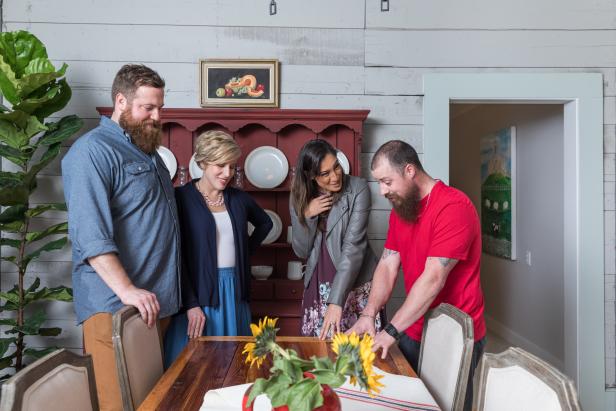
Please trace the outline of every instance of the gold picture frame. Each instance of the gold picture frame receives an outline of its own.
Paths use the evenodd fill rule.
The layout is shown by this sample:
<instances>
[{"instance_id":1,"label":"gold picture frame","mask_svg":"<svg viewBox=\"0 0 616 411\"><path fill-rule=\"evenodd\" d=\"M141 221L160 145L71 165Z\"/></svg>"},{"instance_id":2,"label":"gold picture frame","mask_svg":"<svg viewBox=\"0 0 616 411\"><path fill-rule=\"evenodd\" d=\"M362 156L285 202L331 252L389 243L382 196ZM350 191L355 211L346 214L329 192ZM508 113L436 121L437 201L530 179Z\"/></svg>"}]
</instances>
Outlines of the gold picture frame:
<instances>
[{"instance_id":1,"label":"gold picture frame","mask_svg":"<svg viewBox=\"0 0 616 411\"><path fill-rule=\"evenodd\" d=\"M201 59L199 63L200 83L200 106L205 107L279 107L279 61L275 59Z\"/></svg>"}]
</instances>

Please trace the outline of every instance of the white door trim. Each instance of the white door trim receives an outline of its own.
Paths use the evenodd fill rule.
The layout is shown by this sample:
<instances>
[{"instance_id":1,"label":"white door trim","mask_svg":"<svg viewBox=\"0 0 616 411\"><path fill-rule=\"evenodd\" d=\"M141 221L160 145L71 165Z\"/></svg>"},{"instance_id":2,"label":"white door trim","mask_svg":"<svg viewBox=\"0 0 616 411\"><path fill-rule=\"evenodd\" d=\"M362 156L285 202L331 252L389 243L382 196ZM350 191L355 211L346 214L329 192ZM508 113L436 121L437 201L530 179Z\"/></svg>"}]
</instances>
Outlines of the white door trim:
<instances>
[{"instance_id":1,"label":"white door trim","mask_svg":"<svg viewBox=\"0 0 616 411\"><path fill-rule=\"evenodd\" d=\"M424 165L432 176L448 182L449 172L449 102L552 103L564 104L564 134L565 228L565 274L565 371L577 381L582 406L589 410L616 410L616 391L605 391L604 310L604 250L603 161L603 83L601 73L527 73L473 73L469 74L425 74L424 79Z\"/></svg>"}]
</instances>

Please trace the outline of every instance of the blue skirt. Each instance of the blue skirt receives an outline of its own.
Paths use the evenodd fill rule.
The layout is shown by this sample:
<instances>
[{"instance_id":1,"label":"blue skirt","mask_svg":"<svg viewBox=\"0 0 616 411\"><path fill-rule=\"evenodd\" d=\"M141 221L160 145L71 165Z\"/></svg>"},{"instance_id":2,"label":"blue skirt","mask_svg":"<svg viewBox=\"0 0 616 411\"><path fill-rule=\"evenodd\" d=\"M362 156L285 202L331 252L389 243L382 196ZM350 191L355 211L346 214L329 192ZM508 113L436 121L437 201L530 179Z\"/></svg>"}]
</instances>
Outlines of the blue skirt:
<instances>
[{"instance_id":1,"label":"blue skirt","mask_svg":"<svg viewBox=\"0 0 616 411\"><path fill-rule=\"evenodd\" d=\"M251 335L250 327L251 317L250 309L247 302L236 300L236 289L240 286L234 268L218 268L218 283L219 307L201 307L206 317L206 322L202 336L238 336ZM165 369L169 367L187 344L188 340L187 330L188 322L186 311L173 316L164 338L164 355Z\"/></svg>"}]
</instances>

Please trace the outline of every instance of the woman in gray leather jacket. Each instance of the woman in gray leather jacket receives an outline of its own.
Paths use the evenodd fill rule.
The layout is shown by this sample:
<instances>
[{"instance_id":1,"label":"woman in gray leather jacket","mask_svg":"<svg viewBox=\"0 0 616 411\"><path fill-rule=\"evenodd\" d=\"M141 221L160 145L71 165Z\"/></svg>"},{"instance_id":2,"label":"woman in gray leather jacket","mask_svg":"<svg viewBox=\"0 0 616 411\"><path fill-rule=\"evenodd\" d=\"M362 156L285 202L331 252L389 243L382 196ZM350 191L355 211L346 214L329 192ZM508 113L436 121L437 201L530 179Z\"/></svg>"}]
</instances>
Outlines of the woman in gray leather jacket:
<instances>
[{"instance_id":1,"label":"woman in gray leather jacket","mask_svg":"<svg viewBox=\"0 0 616 411\"><path fill-rule=\"evenodd\" d=\"M304 282L305 287L302 306L302 334L307 336L330 337L333 332L347 331L357 320L366 304L370 292L372 275L377 262L376 257L368 243L367 234L368 219L371 206L369 187L364 179L344 174L338 161L336 149L324 140L310 140L300 151L290 197L290 211L292 226L292 245L296 256L307 260ZM380 329L380 319L375 317L375 325Z\"/></svg>"}]
</instances>

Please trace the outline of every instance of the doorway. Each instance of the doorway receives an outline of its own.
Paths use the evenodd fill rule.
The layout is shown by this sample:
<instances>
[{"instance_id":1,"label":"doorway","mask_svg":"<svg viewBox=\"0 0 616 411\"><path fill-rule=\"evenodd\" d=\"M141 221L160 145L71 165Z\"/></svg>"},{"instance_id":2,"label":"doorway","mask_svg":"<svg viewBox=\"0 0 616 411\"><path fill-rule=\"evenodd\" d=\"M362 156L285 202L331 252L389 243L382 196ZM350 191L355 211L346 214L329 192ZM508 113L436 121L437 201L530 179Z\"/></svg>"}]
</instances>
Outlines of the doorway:
<instances>
[{"instance_id":1,"label":"doorway","mask_svg":"<svg viewBox=\"0 0 616 411\"><path fill-rule=\"evenodd\" d=\"M604 269L603 204L603 84L601 74L543 74L478 73L474 74L429 74L424 77L424 164L433 177L450 182L449 160L450 156L449 113L451 103L504 103L561 104L563 108L563 179L566 183L563 188L563 308L564 372L576 380L582 404L586 409L614 409L616 405L616 393L605 391L604 311L603 294Z\"/></svg>"}]
</instances>

